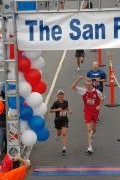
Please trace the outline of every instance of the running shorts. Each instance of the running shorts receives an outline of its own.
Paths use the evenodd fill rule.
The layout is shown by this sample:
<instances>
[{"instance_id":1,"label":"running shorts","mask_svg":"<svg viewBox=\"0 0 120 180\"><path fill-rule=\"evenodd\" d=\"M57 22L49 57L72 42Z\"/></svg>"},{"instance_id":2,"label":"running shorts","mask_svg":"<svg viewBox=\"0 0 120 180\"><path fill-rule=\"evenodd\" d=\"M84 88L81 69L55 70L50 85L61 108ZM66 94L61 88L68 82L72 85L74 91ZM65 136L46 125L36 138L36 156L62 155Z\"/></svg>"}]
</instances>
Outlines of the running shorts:
<instances>
[{"instance_id":1,"label":"running shorts","mask_svg":"<svg viewBox=\"0 0 120 180\"><path fill-rule=\"evenodd\" d=\"M80 57L84 57L84 50L76 50L75 55L76 58Z\"/></svg>"},{"instance_id":2,"label":"running shorts","mask_svg":"<svg viewBox=\"0 0 120 180\"><path fill-rule=\"evenodd\" d=\"M63 127L68 128L68 121L69 123L68 119L55 119L54 124L56 129L57 129L61 130Z\"/></svg>"},{"instance_id":3,"label":"running shorts","mask_svg":"<svg viewBox=\"0 0 120 180\"><path fill-rule=\"evenodd\" d=\"M85 123L89 123L92 122L97 123L98 122L99 112L99 111L95 112L84 112L84 115Z\"/></svg>"}]
</instances>

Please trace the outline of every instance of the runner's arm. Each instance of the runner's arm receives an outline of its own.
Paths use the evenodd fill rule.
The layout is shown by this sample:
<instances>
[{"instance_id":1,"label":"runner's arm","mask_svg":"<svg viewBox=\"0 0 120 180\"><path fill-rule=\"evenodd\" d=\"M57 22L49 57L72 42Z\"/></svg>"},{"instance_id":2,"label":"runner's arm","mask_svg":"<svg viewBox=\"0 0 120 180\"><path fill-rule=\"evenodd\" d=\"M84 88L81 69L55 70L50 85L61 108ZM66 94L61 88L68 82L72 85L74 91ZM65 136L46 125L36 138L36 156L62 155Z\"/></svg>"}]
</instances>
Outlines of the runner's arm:
<instances>
[{"instance_id":1,"label":"runner's arm","mask_svg":"<svg viewBox=\"0 0 120 180\"><path fill-rule=\"evenodd\" d=\"M56 105L56 100L51 107L49 111L52 113L55 112L59 112L63 109L62 108L58 108Z\"/></svg>"},{"instance_id":2,"label":"runner's arm","mask_svg":"<svg viewBox=\"0 0 120 180\"><path fill-rule=\"evenodd\" d=\"M86 93L86 88L84 87L79 87L77 86L81 79L84 79L82 78L86 79L86 77L79 76L74 83L73 83L71 87L72 89L73 90L77 92L82 96Z\"/></svg>"},{"instance_id":3,"label":"runner's arm","mask_svg":"<svg viewBox=\"0 0 120 180\"><path fill-rule=\"evenodd\" d=\"M81 79L83 79L83 77L82 76L78 76L78 77L72 85L71 88L72 90L77 91L77 86Z\"/></svg>"}]
</instances>

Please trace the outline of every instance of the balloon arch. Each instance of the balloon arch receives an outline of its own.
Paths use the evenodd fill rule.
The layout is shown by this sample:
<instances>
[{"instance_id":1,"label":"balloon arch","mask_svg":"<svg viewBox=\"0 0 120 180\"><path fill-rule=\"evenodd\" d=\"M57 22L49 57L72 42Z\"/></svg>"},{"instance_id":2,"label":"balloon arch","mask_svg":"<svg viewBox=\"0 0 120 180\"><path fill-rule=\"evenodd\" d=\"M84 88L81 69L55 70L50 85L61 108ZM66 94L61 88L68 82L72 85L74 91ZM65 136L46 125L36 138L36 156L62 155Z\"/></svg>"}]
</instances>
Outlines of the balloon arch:
<instances>
[{"instance_id":1,"label":"balloon arch","mask_svg":"<svg viewBox=\"0 0 120 180\"><path fill-rule=\"evenodd\" d=\"M45 141L48 139L50 134L48 129L45 124L45 115L47 111L47 106L48 105L43 102L43 97L42 95L46 92L47 86L42 77L42 71L45 65L45 61L42 55L41 51L32 51L34 52L28 51L24 51L18 50L18 66L19 86L20 110L20 115L21 135L21 141L23 145L28 146L33 146L37 141L40 142ZM16 112L15 110L16 108L16 97L9 97L8 101L9 103L10 111L9 109L9 114L10 116L14 116ZM13 45L10 49L10 59L14 59L14 48ZM15 76L15 72L13 74L14 68L13 66L8 68L10 69L9 76L11 80L11 76ZM11 84L9 84L9 89L16 89L15 85Z\"/></svg>"}]
</instances>

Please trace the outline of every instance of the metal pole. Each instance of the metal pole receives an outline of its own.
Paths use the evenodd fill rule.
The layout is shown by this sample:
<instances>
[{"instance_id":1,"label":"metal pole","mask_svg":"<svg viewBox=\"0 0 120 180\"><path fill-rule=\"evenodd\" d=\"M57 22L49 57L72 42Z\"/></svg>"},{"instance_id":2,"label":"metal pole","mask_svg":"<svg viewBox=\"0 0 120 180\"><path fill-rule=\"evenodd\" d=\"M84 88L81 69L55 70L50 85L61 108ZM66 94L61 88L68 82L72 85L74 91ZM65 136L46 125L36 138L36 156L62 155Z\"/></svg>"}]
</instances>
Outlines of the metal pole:
<instances>
[{"instance_id":1,"label":"metal pole","mask_svg":"<svg viewBox=\"0 0 120 180\"><path fill-rule=\"evenodd\" d=\"M78 10L80 10L80 0L78 0Z\"/></svg>"}]
</instances>

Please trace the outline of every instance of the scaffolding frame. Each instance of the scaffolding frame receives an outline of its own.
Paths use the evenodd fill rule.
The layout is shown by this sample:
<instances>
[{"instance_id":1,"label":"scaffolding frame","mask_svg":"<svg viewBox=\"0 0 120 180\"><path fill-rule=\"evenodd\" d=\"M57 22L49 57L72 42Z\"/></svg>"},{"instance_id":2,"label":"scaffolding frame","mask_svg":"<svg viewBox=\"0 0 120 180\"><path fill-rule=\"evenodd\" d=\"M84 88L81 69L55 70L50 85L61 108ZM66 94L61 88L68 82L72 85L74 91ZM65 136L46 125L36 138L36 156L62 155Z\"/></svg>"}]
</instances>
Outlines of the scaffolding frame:
<instances>
[{"instance_id":1,"label":"scaffolding frame","mask_svg":"<svg viewBox=\"0 0 120 180\"><path fill-rule=\"evenodd\" d=\"M18 79L18 63L17 58L18 60L17 53L17 44L16 25L16 21L15 20L16 16L14 12L14 3L12 0L6 1L8 0L4 0L2 3L1 16L2 30L1 28L2 38L1 42L3 45L3 58L1 62L0 63L2 62L4 67L4 82L1 82L4 84L5 88L5 95L6 115L6 125L7 145L7 153L12 157L19 153L20 156L20 131L19 112L19 97L18 84L19 86ZM9 101L11 97L15 97L16 109L16 114L15 116L11 116L9 113L10 108ZM7 28L7 24L10 19L12 19L12 23L14 31L13 34L9 34L9 37L8 35ZM14 64L15 71L14 78L10 78L8 73L9 67L12 64ZM10 47L13 43L14 47L14 59L10 59L9 55ZM14 85L15 89L10 89L10 84Z\"/></svg>"}]
</instances>

